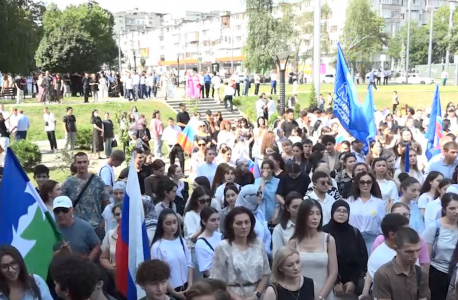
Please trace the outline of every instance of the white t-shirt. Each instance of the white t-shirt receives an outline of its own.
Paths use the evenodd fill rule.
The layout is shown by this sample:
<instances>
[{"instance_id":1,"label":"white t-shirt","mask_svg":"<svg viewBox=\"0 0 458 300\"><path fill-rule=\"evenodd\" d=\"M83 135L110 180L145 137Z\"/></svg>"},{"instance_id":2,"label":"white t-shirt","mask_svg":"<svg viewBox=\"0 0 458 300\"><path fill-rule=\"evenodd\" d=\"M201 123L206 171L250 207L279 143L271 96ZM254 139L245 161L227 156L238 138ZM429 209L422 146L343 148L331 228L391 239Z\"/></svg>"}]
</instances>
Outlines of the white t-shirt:
<instances>
[{"instance_id":1,"label":"white t-shirt","mask_svg":"<svg viewBox=\"0 0 458 300\"><path fill-rule=\"evenodd\" d=\"M438 215L439 215L442 208L441 205L440 198L437 199L429 202L428 202L425 209L424 219L425 221L425 228L429 226L429 224L434 223L435 220L438 219Z\"/></svg>"},{"instance_id":2,"label":"white t-shirt","mask_svg":"<svg viewBox=\"0 0 458 300\"><path fill-rule=\"evenodd\" d=\"M271 81L276 81L277 79L277 74L275 73L271 73Z\"/></svg>"},{"instance_id":3,"label":"white t-shirt","mask_svg":"<svg viewBox=\"0 0 458 300\"><path fill-rule=\"evenodd\" d=\"M109 203L104 209L102 213L102 217L104 218L105 222L105 233L113 229L117 226L117 223L115 219L113 214L112 209L114 205L113 203Z\"/></svg>"},{"instance_id":4,"label":"white t-shirt","mask_svg":"<svg viewBox=\"0 0 458 300\"><path fill-rule=\"evenodd\" d=\"M226 186L226 183L224 183L221 185L216 189L214 197L219 200L222 201L224 198L224 190ZM239 190L240 190L240 186L238 184L234 183Z\"/></svg>"},{"instance_id":5,"label":"white t-shirt","mask_svg":"<svg viewBox=\"0 0 458 300\"><path fill-rule=\"evenodd\" d=\"M105 184L107 186L111 186L112 188L115 181L115 178L114 171L113 167L107 164L104 164L99 171L99 176Z\"/></svg>"},{"instance_id":6,"label":"white t-shirt","mask_svg":"<svg viewBox=\"0 0 458 300\"><path fill-rule=\"evenodd\" d=\"M222 234L219 232L214 232L212 237L206 238L207 242L211 245L213 249L210 248L207 244L201 237L201 236L197 239L195 247L196 255L199 271L202 272L210 270L212 265L213 259L214 251L222 239Z\"/></svg>"},{"instance_id":7,"label":"white t-shirt","mask_svg":"<svg viewBox=\"0 0 458 300\"><path fill-rule=\"evenodd\" d=\"M323 218L322 217L323 223L324 224L328 224L331 218L331 212L332 206L335 201L335 199L327 193L325 195L325 199L326 200L322 201L318 197L314 190L313 192L308 193L307 195L313 199L316 199L320 204L322 208Z\"/></svg>"},{"instance_id":8,"label":"white t-shirt","mask_svg":"<svg viewBox=\"0 0 458 300\"><path fill-rule=\"evenodd\" d=\"M423 193L418 199L418 207L421 208L425 209L428 203L434 200L435 199L426 193Z\"/></svg>"},{"instance_id":9,"label":"white t-shirt","mask_svg":"<svg viewBox=\"0 0 458 300\"><path fill-rule=\"evenodd\" d=\"M211 185L213 182L215 175L217 167L217 164L213 163L210 164L205 162L204 163L198 166L197 168L196 177L203 176L207 177Z\"/></svg>"},{"instance_id":10,"label":"white t-shirt","mask_svg":"<svg viewBox=\"0 0 458 300\"><path fill-rule=\"evenodd\" d=\"M161 260L165 262L169 265L171 273L169 281L170 285L174 289L183 285L187 282L188 278L188 268L194 268L191 257L191 254L187 246L185 241L180 237L172 241L163 239L157 240L153 245L151 249L151 259L157 259Z\"/></svg>"},{"instance_id":11,"label":"white t-shirt","mask_svg":"<svg viewBox=\"0 0 458 300\"><path fill-rule=\"evenodd\" d=\"M398 197L398 189L396 183L392 180L388 180L384 179L382 180L377 180L379 186L382 193L382 201L383 199L385 205L387 204L390 199L395 201Z\"/></svg>"},{"instance_id":12,"label":"white t-shirt","mask_svg":"<svg viewBox=\"0 0 458 300\"><path fill-rule=\"evenodd\" d=\"M45 131L55 131L56 125L56 120L54 115L53 113L45 114L47 113L43 114L43 118L45 122ZM47 124L49 125L46 125Z\"/></svg>"},{"instance_id":13,"label":"white t-shirt","mask_svg":"<svg viewBox=\"0 0 458 300\"><path fill-rule=\"evenodd\" d=\"M423 233L423 237L426 243L432 245L434 255L431 255L431 266L442 272L447 274L448 272L450 262L452 259L455 248L458 238L458 229L449 229L442 226L439 226L438 236L436 238L436 234L438 227L435 221L428 225L425 229Z\"/></svg>"},{"instance_id":14,"label":"white t-shirt","mask_svg":"<svg viewBox=\"0 0 458 300\"><path fill-rule=\"evenodd\" d=\"M130 76L130 79L128 76L125 80L125 83L126 89L133 89L133 80Z\"/></svg>"},{"instance_id":15,"label":"white t-shirt","mask_svg":"<svg viewBox=\"0 0 458 300\"><path fill-rule=\"evenodd\" d=\"M364 204L360 198L355 199L354 201L352 196L348 200L350 207L351 212L350 217L349 224L359 229L361 233L367 233L373 235L377 235L381 234L381 230L380 225L382 221L385 216L385 206L382 200L373 196Z\"/></svg>"},{"instance_id":16,"label":"white t-shirt","mask_svg":"<svg viewBox=\"0 0 458 300\"><path fill-rule=\"evenodd\" d=\"M215 89L219 89L221 85L221 80L219 76L217 74L215 77L214 75L212 79L211 80L212 85L213 83L213 88Z\"/></svg>"},{"instance_id":17,"label":"white t-shirt","mask_svg":"<svg viewBox=\"0 0 458 300\"><path fill-rule=\"evenodd\" d=\"M184 218L184 237L189 247L194 247L194 243L191 241L191 237L197 232L201 230L200 222L201 220L200 215L196 212L192 210L186 212Z\"/></svg>"},{"instance_id":18,"label":"white t-shirt","mask_svg":"<svg viewBox=\"0 0 458 300\"><path fill-rule=\"evenodd\" d=\"M376 248L370 256L368 262L368 271L372 279L373 279L376 272L381 266L391 261L396 255L396 251L388 247L384 241L383 243Z\"/></svg>"}]
</instances>

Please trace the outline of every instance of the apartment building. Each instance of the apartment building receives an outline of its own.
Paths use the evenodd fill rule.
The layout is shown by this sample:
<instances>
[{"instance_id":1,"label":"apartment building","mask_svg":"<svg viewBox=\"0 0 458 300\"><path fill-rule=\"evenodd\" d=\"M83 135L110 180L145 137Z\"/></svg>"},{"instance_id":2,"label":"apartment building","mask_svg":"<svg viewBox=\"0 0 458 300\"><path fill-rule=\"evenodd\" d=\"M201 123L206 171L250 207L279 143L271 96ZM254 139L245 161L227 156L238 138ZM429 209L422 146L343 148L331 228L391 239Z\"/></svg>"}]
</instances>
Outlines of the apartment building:
<instances>
[{"instance_id":1,"label":"apartment building","mask_svg":"<svg viewBox=\"0 0 458 300\"><path fill-rule=\"evenodd\" d=\"M145 12L141 11L137 8L129 11L125 11L114 13L113 15L115 23L114 30L116 33L128 31L134 31L143 30L149 28L155 28L161 26L164 18L164 14L160 13Z\"/></svg>"}]
</instances>

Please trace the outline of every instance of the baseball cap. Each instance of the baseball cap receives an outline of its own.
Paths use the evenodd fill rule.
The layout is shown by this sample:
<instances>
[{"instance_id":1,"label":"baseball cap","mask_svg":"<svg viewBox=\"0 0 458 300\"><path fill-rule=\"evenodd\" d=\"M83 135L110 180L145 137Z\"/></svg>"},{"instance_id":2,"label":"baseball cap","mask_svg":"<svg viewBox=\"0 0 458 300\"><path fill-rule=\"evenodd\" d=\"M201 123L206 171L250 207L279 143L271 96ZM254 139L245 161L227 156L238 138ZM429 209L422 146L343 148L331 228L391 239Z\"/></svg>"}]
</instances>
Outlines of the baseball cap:
<instances>
[{"instance_id":1,"label":"baseball cap","mask_svg":"<svg viewBox=\"0 0 458 300\"><path fill-rule=\"evenodd\" d=\"M59 196L55 198L53 202L53 209L60 208L72 208L73 206L71 199L67 196Z\"/></svg>"},{"instance_id":2,"label":"baseball cap","mask_svg":"<svg viewBox=\"0 0 458 300\"><path fill-rule=\"evenodd\" d=\"M211 110L207 110L206 113L208 115L212 115L212 111Z\"/></svg>"}]
</instances>

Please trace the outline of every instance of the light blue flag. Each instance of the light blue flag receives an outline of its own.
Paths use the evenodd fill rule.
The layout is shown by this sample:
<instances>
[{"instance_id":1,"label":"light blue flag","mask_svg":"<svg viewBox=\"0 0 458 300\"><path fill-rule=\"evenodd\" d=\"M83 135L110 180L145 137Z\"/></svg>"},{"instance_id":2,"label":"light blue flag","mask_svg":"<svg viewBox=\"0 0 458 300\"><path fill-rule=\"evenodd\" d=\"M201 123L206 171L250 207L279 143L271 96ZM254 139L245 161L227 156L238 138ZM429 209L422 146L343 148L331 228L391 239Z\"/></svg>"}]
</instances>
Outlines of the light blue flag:
<instances>
[{"instance_id":1,"label":"light blue flag","mask_svg":"<svg viewBox=\"0 0 458 300\"><path fill-rule=\"evenodd\" d=\"M370 85L368 89L364 103L363 102L364 115L366 119L367 125L368 123L369 134L366 140L361 142L365 143L364 144L364 152L366 155L369 151L370 147L370 143L375 140L377 133L374 114L374 103L372 85Z\"/></svg>"},{"instance_id":2,"label":"light blue flag","mask_svg":"<svg viewBox=\"0 0 458 300\"><path fill-rule=\"evenodd\" d=\"M334 104L333 109L334 114L339 120L341 124L348 133L356 139L365 142L370 135L370 131L367 119L364 112L364 107L359 103L355 86L342 50L339 42L337 45L337 52L336 73L334 91Z\"/></svg>"},{"instance_id":3,"label":"light blue flag","mask_svg":"<svg viewBox=\"0 0 458 300\"><path fill-rule=\"evenodd\" d=\"M425 138L428 140L425 154L428 160L429 160L434 156L441 152L440 145L440 140L443 136L443 132L441 112L441 103L439 91L439 87L436 83L436 87L432 104L429 122L427 132Z\"/></svg>"}]
</instances>

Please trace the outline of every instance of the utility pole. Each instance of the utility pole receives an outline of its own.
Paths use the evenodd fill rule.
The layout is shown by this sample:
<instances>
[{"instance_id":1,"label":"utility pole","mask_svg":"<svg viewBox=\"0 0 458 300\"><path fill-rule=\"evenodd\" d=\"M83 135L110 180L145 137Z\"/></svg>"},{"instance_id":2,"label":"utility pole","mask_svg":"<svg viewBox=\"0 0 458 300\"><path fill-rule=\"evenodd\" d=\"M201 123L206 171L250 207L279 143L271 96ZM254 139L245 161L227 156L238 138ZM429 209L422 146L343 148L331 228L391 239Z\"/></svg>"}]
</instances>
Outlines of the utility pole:
<instances>
[{"instance_id":1,"label":"utility pole","mask_svg":"<svg viewBox=\"0 0 458 300\"><path fill-rule=\"evenodd\" d=\"M432 56L432 52L433 34L433 30L434 12L434 8L432 4L430 2L430 28L429 39L428 58L428 75L429 79L431 76L431 72Z\"/></svg>"},{"instance_id":2,"label":"utility pole","mask_svg":"<svg viewBox=\"0 0 458 300\"><path fill-rule=\"evenodd\" d=\"M450 6L449 20L448 37L450 37L452 28L453 26L453 15L455 7L455 5L451 0L449 4ZM445 65L445 69L448 72L449 63L450 59L450 48L448 45L446 51Z\"/></svg>"},{"instance_id":3,"label":"utility pole","mask_svg":"<svg viewBox=\"0 0 458 300\"><path fill-rule=\"evenodd\" d=\"M405 70L406 78L406 83L408 84L409 65L410 53L410 32L411 8L411 0L408 0L407 7L407 37L406 56Z\"/></svg>"},{"instance_id":4,"label":"utility pole","mask_svg":"<svg viewBox=\"0 0 458 300\"><path fill-rule=\"evenodd\" d=\"M314 0L314 21L313 52L313 81L314 83L316 96L318 97L320 93L320 75L321 53L321 0Z\"/></svg>"},{"instance_id":5,"label":"utility pole","mask_svg":"<svg viewBox=\"0 0 458 300\"><path fill-rule=\"evenodd\" d=\"M122 71L121 56L121 31L119 28L118 35L118 68L120 75Z\"/></svg>"}]
</instances>

